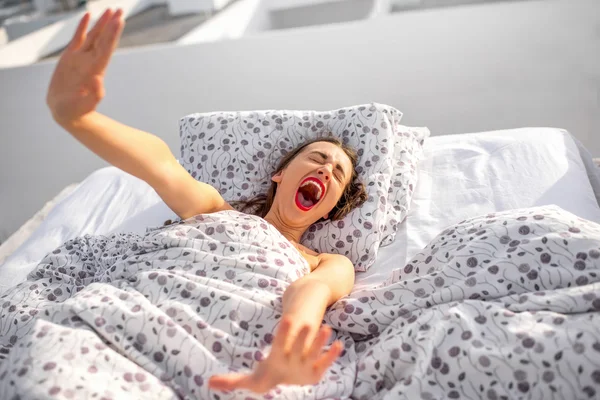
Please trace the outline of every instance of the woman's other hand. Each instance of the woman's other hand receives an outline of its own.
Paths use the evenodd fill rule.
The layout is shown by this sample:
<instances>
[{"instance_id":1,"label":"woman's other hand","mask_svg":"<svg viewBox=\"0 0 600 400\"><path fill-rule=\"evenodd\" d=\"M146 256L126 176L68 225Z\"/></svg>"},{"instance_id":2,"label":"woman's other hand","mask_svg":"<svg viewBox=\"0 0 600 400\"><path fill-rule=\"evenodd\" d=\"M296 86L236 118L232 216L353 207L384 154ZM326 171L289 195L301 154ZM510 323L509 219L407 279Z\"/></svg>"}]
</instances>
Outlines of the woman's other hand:
<instances>
[{"instance_id":1,"label":"woman's other hand","mask_svg":"<svg viewBox=\"0 0 600 400\"><path fill-rule=\"evenodd\" d=\"M321 327L314 340L310 340L311 324L298 322L288 317L284 317L276 334L268 357L257 365L253 372L246 374L234 373L223 375L216 375L210 378L209 387L214 390L229 391L240 389L247 389L257 393L265 393L280 384L293 385L315 385L320 381L327 370L342 352L343 346L341 342L337 341L333 343L328 351L324 352L324 348L331 334L331 328L327 326Z\"/></svg>"},{"instance_id":2,"label":"woman's other hand","mask_svg":"<svg viewBox=\"0 0 600 400\"><path fill-rule=\"evenodd\" d=\"M81 20L71 41L62 54L58 62L50 83L46 100L54 118L60 125L72 123L84 115L95 110L104 95L104 89L103 80L106 68L115 49L124 26L122 18L122 10L113 11L108 9L100 18L90 32L86 33L91 14L86 13Z\"/></svg>"}]
</instances>

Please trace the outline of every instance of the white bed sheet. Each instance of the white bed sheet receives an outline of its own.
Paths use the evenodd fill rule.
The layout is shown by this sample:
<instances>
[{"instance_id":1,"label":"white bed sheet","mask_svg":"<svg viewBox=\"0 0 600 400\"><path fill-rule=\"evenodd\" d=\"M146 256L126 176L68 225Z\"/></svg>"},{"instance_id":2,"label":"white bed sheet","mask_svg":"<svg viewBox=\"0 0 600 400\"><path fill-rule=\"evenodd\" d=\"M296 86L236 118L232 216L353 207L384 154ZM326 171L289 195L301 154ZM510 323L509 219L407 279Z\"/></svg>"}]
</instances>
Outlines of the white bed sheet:
<instances>
[{"instance_id":1,"label":"white bed sheet","mask_svg":"<svg viewBox=\"0 0 600 400\"><path fill-rule=\"evenodd\" d=\"M420 165L419 179L408 216L398 232L393 244L380 250L377 265L362 277L360 283L380 282L393 269L403 266L431 241L434 237L448 226L474 216L513 209L555 204L567 211L591 221L600 222L600 209L579 149L569 133L563 130L550 128L525 128L481 133L432 137L426 144L424 157Z\"/></svg>"},{"instance_id":2,"label":"white bed sheet","mask_svg":"<svg viewBox=\"0 0 600 400\"><path fill-rule=\"evenodd\" d=\"M420 164L419 179L409 215L401 227L394 242L381 250L377 262L368 272L357 274L357 286L381 282L394 269L402 266L447 226L473 216L510 209L555 204L583 218L600 222L600 211L586 168L576 144L566 131L549 128L524 128L524 129L432 137L426 142L424 158ZM104 234L122 231L143 233L147 227L162 225L164 221L176 217L147 184L113 167L96 170L72 194L57 205L30 238L0 266L0 292L24 280L26 276L45 255L68 239L86 234Z\"/></svg>"}]
</instances>

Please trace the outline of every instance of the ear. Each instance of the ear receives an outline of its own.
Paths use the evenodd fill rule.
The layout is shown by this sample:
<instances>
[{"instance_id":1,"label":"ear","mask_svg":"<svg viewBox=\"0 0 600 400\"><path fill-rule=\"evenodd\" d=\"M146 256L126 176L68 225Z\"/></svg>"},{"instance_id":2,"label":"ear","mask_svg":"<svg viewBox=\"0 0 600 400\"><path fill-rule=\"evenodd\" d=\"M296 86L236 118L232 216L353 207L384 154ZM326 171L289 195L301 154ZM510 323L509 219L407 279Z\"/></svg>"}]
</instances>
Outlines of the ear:
<instances>
[{"instance_id":1,"label":"ear","mask_svg":"<svg viewBox=\"0 0 600 400\"><path fill-rule=\"evenodd\" d=\"M322 217L325 221L326 220L329 218L329 213L328 213L326 214Z\"/></svg>"},{"instance_id":2,"label":"ear","mask_svg":"<svg viewBox=\"0 0 600 400\"><path fill-rule=\"evenodd\" d=\"M272 176L272 181L276 183L280 183L282 179L282 172L284 171L281 171Z\"/></svg>"}]
</instances>

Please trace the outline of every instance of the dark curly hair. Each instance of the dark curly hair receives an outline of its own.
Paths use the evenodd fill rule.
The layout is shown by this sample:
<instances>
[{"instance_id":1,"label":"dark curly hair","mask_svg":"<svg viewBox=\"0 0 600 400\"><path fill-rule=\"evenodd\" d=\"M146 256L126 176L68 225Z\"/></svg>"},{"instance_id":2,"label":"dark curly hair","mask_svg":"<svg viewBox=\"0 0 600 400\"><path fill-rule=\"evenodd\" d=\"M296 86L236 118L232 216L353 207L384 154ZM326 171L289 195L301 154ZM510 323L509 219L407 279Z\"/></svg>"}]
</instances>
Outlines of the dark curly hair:
<instances>
[{"instance_id":1,"label":"dark curly hair","mask_svg":"<svg viewBox=\"0 0 600 400\"><path fill-rule=\"evenodd\" d=\"M358 177L356 170L358 160L358 156L355 151L336 138L328 136L310 140L304 143L285 155L282 159L274 172L275 175L287 167L292 160L305 149L308 145L319 142L326 142L334 144L342 149L349 158L352 164L352 175L349 182L346 186L338 202L333 208L329 214L329 219L334 221L342 219L351 211L355 208L360 207L367 199L365 187ZM245 201L236 201L232 202L232 206L241 211L264 217L266 216L272 206L277 188L277 183L273 182L266 194L262 194L252 199Z\"/></svg>"}]
</instances>

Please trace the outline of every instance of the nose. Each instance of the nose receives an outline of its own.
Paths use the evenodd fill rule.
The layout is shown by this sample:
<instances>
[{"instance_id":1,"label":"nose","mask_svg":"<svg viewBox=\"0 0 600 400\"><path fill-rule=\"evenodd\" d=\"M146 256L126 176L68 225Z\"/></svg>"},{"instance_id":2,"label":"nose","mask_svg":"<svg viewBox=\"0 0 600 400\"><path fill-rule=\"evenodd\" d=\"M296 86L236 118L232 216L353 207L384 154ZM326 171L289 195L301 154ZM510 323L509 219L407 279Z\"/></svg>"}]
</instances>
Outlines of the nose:
<instances>
[{"instance_id":1,"label":"nose","mask_svg":"<svg viewBox=\"0 0 600 400\"><path fill-rule=\"evenodd\" d=\"M329 181L331 177L332 173L332 169L330 165L328 164L321 166L318 170L318 174L322 176L322 177L325 181Z\"/></svg>"}]
</instances>

